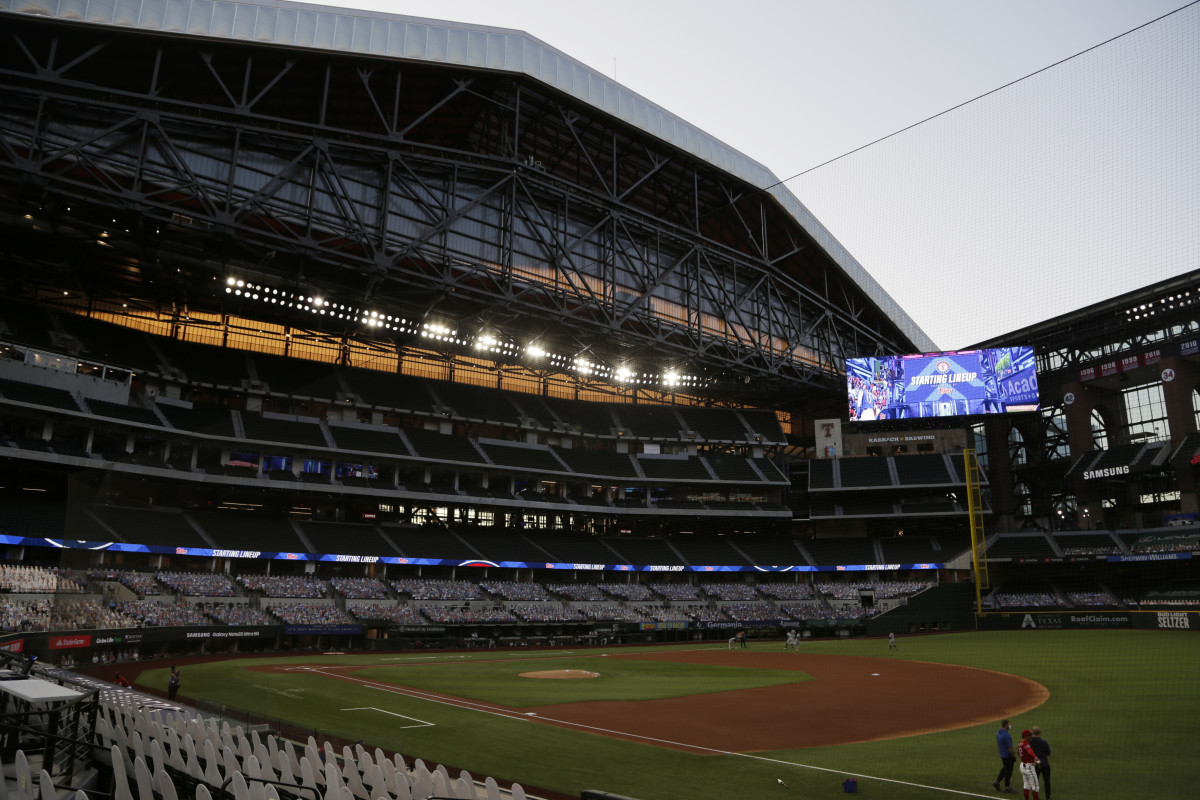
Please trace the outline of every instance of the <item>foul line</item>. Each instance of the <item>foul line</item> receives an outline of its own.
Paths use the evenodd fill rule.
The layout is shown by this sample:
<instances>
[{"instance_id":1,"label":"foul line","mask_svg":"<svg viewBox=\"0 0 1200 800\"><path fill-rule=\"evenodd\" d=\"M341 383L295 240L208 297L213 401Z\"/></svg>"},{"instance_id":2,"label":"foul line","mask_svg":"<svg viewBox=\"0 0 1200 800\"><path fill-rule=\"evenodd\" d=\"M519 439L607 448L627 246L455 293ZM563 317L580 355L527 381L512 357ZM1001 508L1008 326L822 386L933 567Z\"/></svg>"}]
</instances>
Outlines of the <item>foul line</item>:
<instances>
[{"instance_id":1,"label":"foul line","mask_svg":"<svg viewBox=\"0 0 1200 800\"><path fill-rule=\"evenodd\" d=\"M947 788L795 762L749 753L742 753L609 729L555 718L528 715L505 708L463 699L453 703L441 696L405 687L382 683L326 671L315 667L312 671L337 679L352 682L371 688L416 699L520 721L536 720L571 727L715 754L745 758L759 761L864 779L873 780L969 797L991 798L991 795Z\"/></svg>"},{"instance_id":2,"label":"foul line","mask_svg":"<svg viewBox=\"0 0 1200 800\"><path fill-rule=\"evenodd\" d=\"M409 729L423 727L433 727L437 724L430 722L421 720L394 712L374 707L358 707L352 708L340 709L343 711L349 711L370 710L390 715L422 724L417 725L403 726L399 726L399 729Z\"/></svg>"}]
</instances>

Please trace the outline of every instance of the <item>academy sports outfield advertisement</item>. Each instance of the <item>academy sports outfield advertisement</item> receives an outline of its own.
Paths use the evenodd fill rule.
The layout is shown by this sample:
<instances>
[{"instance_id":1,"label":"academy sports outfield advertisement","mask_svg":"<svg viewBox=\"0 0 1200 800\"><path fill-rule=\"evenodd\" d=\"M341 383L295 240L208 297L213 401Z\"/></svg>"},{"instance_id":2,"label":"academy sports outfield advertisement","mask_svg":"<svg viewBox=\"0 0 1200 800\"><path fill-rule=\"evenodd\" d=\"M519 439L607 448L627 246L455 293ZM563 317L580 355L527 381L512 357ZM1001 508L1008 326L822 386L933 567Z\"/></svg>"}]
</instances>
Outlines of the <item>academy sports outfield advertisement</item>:
<instances>
[{"instance_id":1,"label":"academy sports outfield advertisement","mask_svg":"<svg viewBox=\"0 0 1200 800\"><path fill-rule=\"evenodd\" d=\"M976 615L979 630L1019 629L1023 630L1106 629L1119 629L1123 628L1200 631L1200 612L1152 611L1095 611L1030 612L992 612Z\"/></svg>"},{"instance_id":2,"label":"academy sports outfield advertisement","mask_svg":"<svg viewBox=\"0 0 1200 800\"><path fill-rule=\"evenodd\" d=\"M586 571L644 572L813 572L935 570L945 567L940 563L899 563L826 566L792 565L641 565L590 563L502 561L349 555L163 546L0 535L0 544L67 549L103 550L113 552L131 552L211 558L226 558L422 566L480 567Z\"/></svg>"}]
</instances>

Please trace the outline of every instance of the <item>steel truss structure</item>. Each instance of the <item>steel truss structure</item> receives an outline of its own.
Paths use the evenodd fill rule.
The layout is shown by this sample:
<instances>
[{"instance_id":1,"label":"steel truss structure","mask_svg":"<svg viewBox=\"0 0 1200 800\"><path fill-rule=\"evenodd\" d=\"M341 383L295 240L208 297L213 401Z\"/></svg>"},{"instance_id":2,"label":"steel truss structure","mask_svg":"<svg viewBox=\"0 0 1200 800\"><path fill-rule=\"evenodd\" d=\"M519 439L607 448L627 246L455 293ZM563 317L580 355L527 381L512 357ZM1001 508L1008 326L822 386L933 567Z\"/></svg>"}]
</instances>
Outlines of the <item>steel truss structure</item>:
<instances>
[{"instance_id":1,"label":"steel truss structure","mask_svg":"<svg viewBox=\"0 0 1200 800\"><path fill-rule=\"evenodd\" d=\"M670 365L698 375L833 397L845 356L911 352L915 344L770 193L522 74L145 32L4 14L0 68L0 208L8 234L6 258L32 275L65 276L91 294L207 305L227 304L222 282L229 274L414 320L444 320L460 334L543 342L544 349L609 365ZM353 336L359 327L345 323L340 335Z\"/></svg>"}]
</instances>

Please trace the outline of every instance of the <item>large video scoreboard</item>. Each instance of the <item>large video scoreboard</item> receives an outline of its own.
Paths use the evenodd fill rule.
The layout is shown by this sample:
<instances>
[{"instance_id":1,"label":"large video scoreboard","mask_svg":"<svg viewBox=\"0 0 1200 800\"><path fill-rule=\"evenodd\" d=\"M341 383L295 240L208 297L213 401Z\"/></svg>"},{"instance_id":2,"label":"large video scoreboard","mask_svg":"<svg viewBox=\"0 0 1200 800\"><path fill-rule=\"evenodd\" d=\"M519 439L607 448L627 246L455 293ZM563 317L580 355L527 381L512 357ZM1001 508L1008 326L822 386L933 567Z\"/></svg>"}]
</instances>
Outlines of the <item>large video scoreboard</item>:
<instances>
[{"instance_id":1,"label":"large video scoreboard","mask_svg":"<svg viewBox=\"0 0 1200 800\"><path fill-rule=\"evenodd\" d=\"M1009 347L961 351L848 359L846 367L850 421L869 421L932 417L945 417L1035 411L1039 409L1038 385L1033 347Z\"/></svg>"}]
</instances>

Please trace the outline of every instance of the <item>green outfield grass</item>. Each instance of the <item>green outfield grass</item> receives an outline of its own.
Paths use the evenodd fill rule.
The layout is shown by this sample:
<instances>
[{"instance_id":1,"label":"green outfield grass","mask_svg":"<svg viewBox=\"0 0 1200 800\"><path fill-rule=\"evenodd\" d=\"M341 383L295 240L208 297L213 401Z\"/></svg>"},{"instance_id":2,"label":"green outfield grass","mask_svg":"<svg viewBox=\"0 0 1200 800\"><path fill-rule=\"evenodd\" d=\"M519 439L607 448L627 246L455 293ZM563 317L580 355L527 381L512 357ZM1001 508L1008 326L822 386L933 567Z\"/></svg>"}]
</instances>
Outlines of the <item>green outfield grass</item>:
<instances>
[{"instance_id":1,"label":"green outfield grass","mask_svg":"<svg viewBox=\"0 0 1200 800\"><path fill-rule=\"evenodd\" d=\"M880 742L747 754L696 755L403 696L306 672L264 673L246 669L257 664L371 665L361 676L515 707L583 700L652 698L767 685L798 679L796 673L608 659L593 651L481 652L437 655L408 653L231 660L187 667L182 694L260 712L374 746L470 769L474 773L576 795L583 789L599 789L645 800L721 800L764 797L785 800L842 797L841 778L857 774L861 796L902 800L997 795L990 786L999 766L993 739L998 721L970 728ZM1053 748L1054 798L1185 798L1200 785L1200 761L1194 753L1200 740L1200 636L1185 632L1131 631L1024 631L902 637L899 653L888 653L885 640L855 640L804 643L802 652L911 659L993 669L1037 680L1051 691L1046 704L1013 720L1015 730L1039 723ZM530 682L513 676L534 669L585 669L613 676L607 680ZM165 686L166 669L142 673L139 684ZM726 648L724 644L621 648L622 653L694 647ZM803 708L788 709L789 724L808 725ZM483 663L500 657L514 662Z\"/></svg>"}]
</instances>

